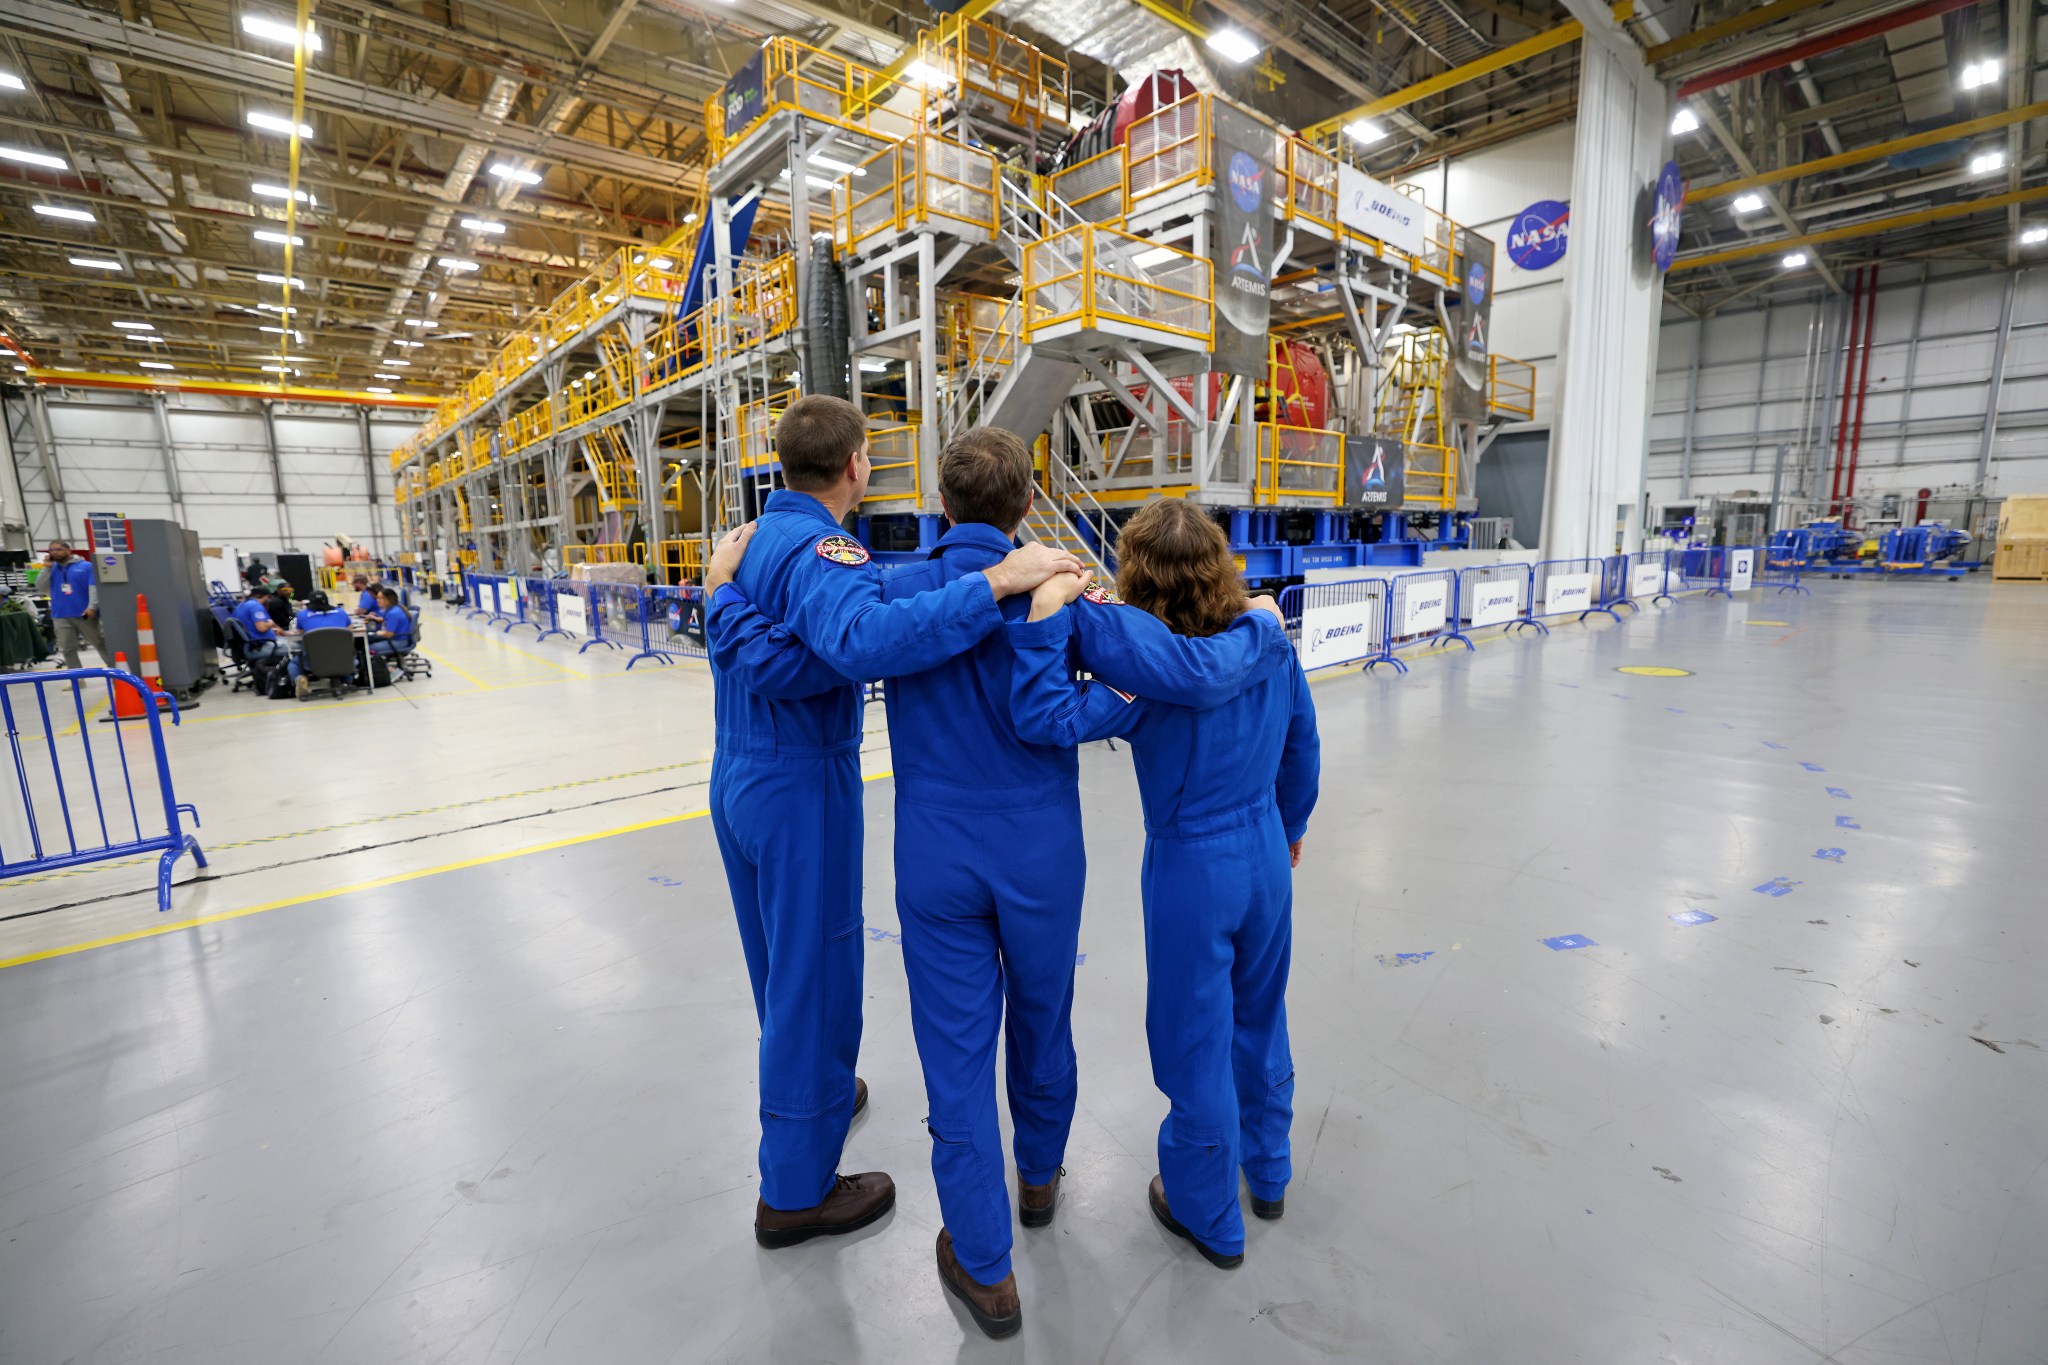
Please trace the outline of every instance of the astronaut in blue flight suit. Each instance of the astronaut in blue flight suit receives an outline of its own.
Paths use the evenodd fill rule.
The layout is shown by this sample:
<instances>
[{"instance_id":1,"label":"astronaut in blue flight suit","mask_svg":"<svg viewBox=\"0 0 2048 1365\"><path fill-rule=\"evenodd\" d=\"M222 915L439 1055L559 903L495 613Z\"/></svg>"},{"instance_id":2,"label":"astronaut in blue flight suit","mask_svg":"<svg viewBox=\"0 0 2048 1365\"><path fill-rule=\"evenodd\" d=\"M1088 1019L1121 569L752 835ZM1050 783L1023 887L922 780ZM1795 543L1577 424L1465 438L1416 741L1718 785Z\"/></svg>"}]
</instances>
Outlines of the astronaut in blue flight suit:
<instances>
[{"instance_id":1,"label":"astronaut in blue flight suit","mask_svg":"<svg viewBox=\"0 0 2048 1365\"><path fill-rule=\"evenodd\" d=\"M913 1026L926 1081L934 1171L944 1222L937 1253L942 1280L991 1336L1006 1336L1022 1323L1010 1262L1011 1228L994 1084L996 1034L1005 1034L1020 1216L1027 1228L1050 1225L1077 1096L1070 1018L1086 866L1073 748L1022 742L1009 719L1014 656L999 632L946 663L917 672L897 663L886 685L896 793L896 887ZM1128 687L1200 708L1230 699L1285 641L1274 616L1256 612L1214 640L1180 638L1143 612L1093 613L1070 661ZM932 592L1001 560L1032 502L1031 453L1009 432L983 428L961 434L940 455L939 492L952 524L928 560L890 574L883 592L893 602ZM712 648L723 677L775 696L839 679L819 674L793 633L725 594ZM1005 621L1022 621L1029 604L1017 596L1000 605Z\"/></svg>"},{"instance_id":2,"label":"astronaut in blue flight suit","mask_svg":"<svg viewBox=\"0 0 2048 1365\"><path fill-rule=\"evenodd\" d=\"M863 945L860 937L863 829L859 765L861 694L849 678L933 665L974 644L1002 624L996 600L1028 590L1054 572L1080 569L1072 555L1029 546L917 599L884 604L880 577L860 543L841 533L839 521L863 497L869 472L865 418L845 400L812 395L793 402L778 424L775 443L787 487L772 493L750 535L735 534L715 552L705 583L712 593L711 630L716 640L721 611L754 610L788 625L752 637L760 648L787 657L789 632L798 632L815 653L808 691L788 700L748 688L714 654L716 741L710 796L713 826L730 887L760 1023L760 1190L754 1231L761 1246L778 1247L866 1226L893 1206L894 1185L883 1172L836 1175L849 1124L866 1096L854 1073L861 1031Z\"/></svg>"},{"instance_id":3,"label":"astronaut in blue flight suit","mask_svg":"<svg viewBox=\"0 0 2048 1365\"><path fill-rule=\"evenodd\" d=\"M1252 684L1226 704L1198 712L1075 680L1067 641L1076 624L1098 614L1137 615L1143 606L1180 632L1206 634L1230 628L1246 605L1223 532L1198 508L1172 499L1147 503L1119 535L1119 587L1128 604L1085 602L1060 610L1071 588L1056 580L1034 592L1029 619L1006 628L1016 660L1013 706L1019 736L1039 744L1066 744L1114 733L1131 741L1147 831L1142 877L1147 968L1147 1033L1155 1081L1171 1102L1158 1139L1160 1170L1148 1193L1155 1217L1225 1269L1242 1263L1245 1229L1236 1195L1240 1167L1259 1217L1280 1218L1291 1171L1289 1139L1294 1071L1286 1030L1284 996L1291 951L1292 871L1319 790L1319 747L1313 702L1299 664L1283 638L1273 641Z\"/></svg>"}]
</instances>

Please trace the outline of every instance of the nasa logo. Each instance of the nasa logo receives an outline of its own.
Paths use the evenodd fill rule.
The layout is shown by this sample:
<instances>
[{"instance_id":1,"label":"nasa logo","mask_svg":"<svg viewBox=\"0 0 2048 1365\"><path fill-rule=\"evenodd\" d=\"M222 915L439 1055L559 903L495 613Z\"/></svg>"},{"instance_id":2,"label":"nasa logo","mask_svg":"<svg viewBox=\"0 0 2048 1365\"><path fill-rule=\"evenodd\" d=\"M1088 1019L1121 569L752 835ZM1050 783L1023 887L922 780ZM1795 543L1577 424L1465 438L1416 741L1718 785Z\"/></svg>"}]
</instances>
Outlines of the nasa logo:
<instances>
[{"instance_id":1,"label":"nasa logo","mask_svg":"<svg viewBox=\"0 0 2048 1365\"><path fill-rule=\"evenodd\" d=\"M1507 243L1509 257L1517 267L1529 271L1541 270L1557 264L1565 255L1568 247L1570 210L1567 203L1545 200L1533 203L1519 213L1510 226Z\"/></svg>"},{"instance_id":2,"label":"nasa logo","mask_svg":"<svg viewBox=\"0 0 2048 1365\"><path fill-rule=\"evenodd\" d=\"M1262 200L1263 170L1254 157L1243 151L1233 153L1228 171L1228 182L1231 194L1238 208L1245 213L1256 212Z\"/></svg>"},{"instance_id":3,"label":"nasa logo","mask_svg":"<svg viewBox=\"0 0 2048 1365\"><path fill-rule=\"evenodd\" d=\"M1488 272L1484 262L1474 261L1469 268L1466 280L1466 289L1471 302L1475 307L1484 303L1488 285Z\"/></svg>"},{"instance_id":4,"label":"nasa logo","mask_svg":"<svg viewBox=\"0 0 2048 1365\"><path fill-rule=\"evenodd\" d=\"M1650 225L1653 260L1658 271L1668 271L1674 261L1681 233L1682 211L1685 189L1683 179L1676 160L1666 162L1655 186L1655 209Z\"/></svg>"}]
</instances>

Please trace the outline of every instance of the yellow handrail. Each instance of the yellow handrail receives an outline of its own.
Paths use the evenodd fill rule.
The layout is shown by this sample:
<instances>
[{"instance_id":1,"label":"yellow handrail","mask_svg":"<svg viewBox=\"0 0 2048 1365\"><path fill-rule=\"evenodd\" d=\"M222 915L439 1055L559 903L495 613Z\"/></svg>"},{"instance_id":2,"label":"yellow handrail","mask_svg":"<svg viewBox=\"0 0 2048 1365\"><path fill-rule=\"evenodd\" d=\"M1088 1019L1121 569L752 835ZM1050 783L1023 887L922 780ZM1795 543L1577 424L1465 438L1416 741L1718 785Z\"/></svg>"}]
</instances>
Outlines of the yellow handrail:
<instances>
[{"instance_id":1,"label":"yellow handrail","mask_svg":"<svg viewBox=\"0 0 2048 1365\"><path fill-rule=\"evenodd\" d=\"M1338 431L1263 422L1259 426L1259 456L1252 501L1257 505L1278 505L1282 498L1340 504L1344 496L1343 470L1346 438Z\"/></svg>"},{"instance_id":2,"label":"yellow handrail","mask_svg":"<svg viewBox=\"0 0 2048 1365\"><path fill-rule=\"evenodd\" d=\"M1028 343L1039 333L1077 319L1084 330L1094 330L1105 320L1202 341L1205 350L1214 346L1214 316L1211 265L1207 259L1099 224L1081 224L1028 244L1025 252L1023 276L1024 338ZM1141 255L1147 262L1142 268L1135 263Z\"/></svg>"},{"instance_id":3,"label":"yellow handrail","mask_svg":"<svg viewBox=\"0 0 2048 1365\"><path fill-rule=\"evenodd\" d=\"M910 136L926 123L922 87L907 85L908 95L892 96L889 106L868 101L864 92L883 81L875 70L785 36L771 38L763 47L759 96L750 102L758 106L746 111L743 92L730 81L705 102L705 126L712 157L715 161L779 111L798 110L807 119L839 127L843 130L894 141ZM745 123L728 127L730 115L745 110ZM892 107L906 97L912 105L908 110ZM732 111L728 109L728 92L734 96Z\"/></svg>"},{"instance_id":4,"label":"yellow handrail","mask_svg":"<svg viewBox=\"0 0 2048 1365\"><path fill-rule=\"evenodd\" d=\"M1488 358L1488 410L1527 419L1533 418L1535 409L1535 366L1529 362L1493 353Z\"/></svg>"}]
</instances>

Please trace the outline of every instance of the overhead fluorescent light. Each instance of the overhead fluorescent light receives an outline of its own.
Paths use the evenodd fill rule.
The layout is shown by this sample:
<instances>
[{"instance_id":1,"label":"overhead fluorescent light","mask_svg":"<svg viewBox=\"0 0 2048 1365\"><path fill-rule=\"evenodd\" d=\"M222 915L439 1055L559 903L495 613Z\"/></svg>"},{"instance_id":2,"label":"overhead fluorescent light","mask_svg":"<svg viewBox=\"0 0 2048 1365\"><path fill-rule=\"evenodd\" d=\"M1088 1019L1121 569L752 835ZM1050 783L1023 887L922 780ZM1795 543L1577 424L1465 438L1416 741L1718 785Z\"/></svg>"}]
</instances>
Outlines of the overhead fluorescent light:
<instances>
[{"instance_id":1,"label":"overhead fluorescent light","mask_svg":"<svg viewBox=\"0 0 2048 1365\"><path fill-rule=\"evenodd\" d=\"M1986 174L2000 170L2006 165L2006 153L2001 149L1992 149L1973 156L1969 163L1970 173L1974 175Z\"/></svg>"},{"instance_id":2,"label":"overhead fluorescent light","mask_svg":"<svg viewBox=\"0 0 2048 1365\"><path fill-rule=\"evenodd\" d=\"M1210 33L1205 41L1208 47L1234 64L1241 64L1258 55L1260 47L1254 40L1241 31L1234 28L1223 28Z\"/></svg>"},{"instance_id":3,"label":"overhead fluorescent light","mask_svg":"<svg viewBox=\"0 0 2048 1365\"><path fill-rule=\"evenodd\" d=\"M246 13L241 16L241 29L252 36L296 47L299 39L292 23L253 14ZM312 52L322 51L322 42L312 26L308 25L304 35L306 48Z\"/></svg>"},{"instance_id":4,"label":"overhead fluorescent light","mask_svg":"<svg viewBox=\"0 0 2048 1365\"><path fill-rule=\"evenodd\" d=\"M395 359L383 359L378 362L386 365L390 367L410 367L411 362L405 360Z\"/></svg>"},{"instance_id":5,"label":"overhead fluorescent light","mask_svg":"<svg viewBox=\"0 0 2048 1365\"><path fill-rule=\"evenodd\" d=\"M377 372L374 377L396 381L402 381L405 377L394 373Z\"/></svg>"},{"instance_id":6,"label":"overhead fluorescent light","mask_svg":"<svg viewBox=\"0 0 2048 1365\"><path fill-rule=\"evenodd\" d=\"M140 368L169 371L175 368L173 364L166 362L146 360L139 362Z\"/></svg>"},{"instance_id":7,"label":"overhead fluorescent light","mask_svg":"<svg viewBox=\"0 0 2048 1365\"><path fill-rule=\"evenodd\" d=\"M489 173L498 178L522 185L535 185L541 182L542 177L539 173L522 169L510 163L500 162L490 166Z\"/></svg>"},{"instance_id":8,"label":"overhead fluorescent light","mask_svg":"<svg viewBox=\"0 0 2048 1365\"><path fill-rule=\"evenodd\" d=\"M10 72L0 71L0 89L18 90L25 90L25 82L21 77Z\"/></svg>"},{"instance_id":9,"label":"overhead fluorescent light","mask_svg":"<svg viewBox=\"0 0 2048 1365\"><path fill-rule=\"evenodd\" d=\"M36 204L31 207L35 213L41 216L90 223L96 222L95 216L88 211L61 206L42 204Z\"/></svg>"},{"instance_id":10,"label":"overhead fluorescent light","mask_svg":"<svg viewBox=\"0 0 2048 1365\"><path fill-rule=\"evenodd\" d=\"M255 230L252 235L257 241L281 245L288 244L295 247L304 245L304 238L294 234L290 235L272 230Z\"/></svg>"},{"instance_id":11,"label":"overhead fluorescent light","mask_svg":"<svg viewBox=\"0 0 2048 1365\"><path fill-rule=\"evenodd\" d=\"M903 73L903 79L930 89L941 89L949 87L952 83L951 77L944 71L922 60L912 61Z\"/></svg>"},{"instance_id":12,"label":"overhead fluorescent light","mask_svg":"<svg viewBox=\"0 0 2048 1365\"><path fill-rule=\"evenodd\" d=\"M1142 269L1171 262L1179 253L1170 247L1159 247L1141 254L1132 259L1132 265Z\"/></svg>"},{"instance_id":13,"label":"overhead fluorescent light","mask_svg":"<svg viewBox=\"0 0 2048 1365\"><path fill-rule=\"evenodd\" d=\"M808 185L815 188L830 189L834 187L834 182L825 179L817 176L806 174L805 179ZM790 171L786 168L780 172L779 178L786 181L790 178Z\"/></svg>"},{"instance_id":14,"label":"overhead fluorescent light","mask_svg":"<svg viewBox=\"0 0 2048 1365\"><path fill-rule=\"evenodd\" d=\"M1674 115L1669 129L1673 135L1683 135L1696 131L1701 125L1696 113L1688 106L1680 106Z\"/></svg>"},{"instance_id":15,"label":"overhead fluorescent light","mask_svg":"<svg viewBox=\"0 0 2048 1365\"><path fill-rule=\"evenodd\" d=\"M432 319L409 319L403 319L405 326L417 328L432 328L435 324Z\"/></svg>"},{"instance_id":16,"label":"overhead fluorescent light","mask_svg":"<svg viewBox=\"0 0 2048 1365\"><path fill-rule=\"evenodd\" d=\"M303 333L297 330L268 325L259 327L259 331L263 333L289 337L296 341L303 342L305 338Z\"/></svg>"},{"instance_id":17,"label":"overhead fluorescent light","mask_svg":"<svg viewBox=\"0 0 2048 1365\"><path fill-rule=\"evenodd\" d=\"M466 218L461 221L461 226L468 230L496 235L502 235L506 230L506 225L500 222L471 218Z\"/></svg>"},{"instance_id":18,"label":"overhead fluorescent light","mask_svg":"<svg viewBox=\"0 0 2048 1365\"><path fill-rule=\"evenodd\" d=\"M414 348L419 348L425 346L424 342L402 339L397 339L392 342L392 344L403 347Z\"/></svg>"},{"instance_id":19,"label":"overhead fluorescent light","mask_svg":"<svg viewBox=\"0 0 2048 1365\"><path fill-rule=\"evenodd\" d=\"M68 163L59 157L27 149L4 145L0 145L0 159L59 170L69 170Z\"/></svg>"},{"instance_id":20,"label":"overhead fluorescent light","mask_svg":"<svg viewBox=\"0 0 2048 1365\"><path fill-rule=\"evenodd\" d=\"M1388 136L1387 129L1370 119L1360 118L1345 126L1344 131L1346 135L1363 145L1371 145L1383 140Z\"/></svg>"},{"instance_id":21,"label":"overhead fluorescent light","mask_svg":"<svg viewBox=\"0 0 2048 1365\"><path fill-rule=\"evenodd\" d=\"M673 269L675 263L672 259L664 257L657 257L648 263L655 269L665 271Z\"/></svg>"},{"instance_id":22,"label":"overhead fluorescent light","mask_svg":"<svg viewBox=\"0 0 2048 1365\"><path fill-rule=\"evenodd\" d=\"M474 334L469 332L450 332L443 335L436 340L445 341L473 338Z\"/></svg>"},{"instance_id":23,"label":"overhead fluorescent light","mask_svg":"<svg viewBox=\"0 0 2048 1365\"><path fill-rule=\"evenodd\" d=\"M886 372L888 365L887 361L863 359L859 363L859 369L865 373L877 373Z\"/></svg>"},{"instance_id":24,"label":"overhead fluorescent light","mask_svg":"<svg viewBox=\"0 0 2048 1365\"><path fill-rule=\"evenodd\" d=\"M440 257L438 263L441 267L454 273L466 273L476 271L481 268L477 262L465 259L452 257Z\"/></svg>"},{"instance_id":25,"label":"overhead fluorescent light","mask_svg":"<svg viewBox=\"0 0 2048 1365\"><path fill-rule=\"evenodd\" d=\"M295 314L296 308L281 305L263 304L257 304L257 312L272 312L287 315Z\"/></svg>"},{"instance_id":26,"label":"overhead fluorescent light","mask_svg":"<svg viewBox=\"0 0 2048 1365\"><path fill-rule=\"evenodd\" d=\"M288 284L293 288L305 288L305 280L299 277L286 277L280 274L270 273L260 273L255 277L259 283L282 285Z\"/></svg>"},{"instance_id":27,"label":"overhead fluorescent light","mask_svg":"<svg viewBox=\"0 0 2048 1365\"><path fill-rule=\"evenodd\" d=\"M266 131L289 135L295 133L301 138L311 139L313 131L309 124L294 124L290 118L261 112L251 111L246 117L246 121L250 126Z\"/></svg>"},{"instance_id":28,"label":"overhead fluorescent light","mask_svg":"<svg viewBox=\"0 0 2048 1365\"><path fill-rule=\"evenodd\" d=\"M1962 68L1959 77L1959 84L1962 89L1969 90L1991 85L1998 81L2002 73L2002 64L1998 58L1988 58L1968 63Z\"/></svg>"},{"instance_id":29,"label":"overhead fluorescent light","mask_svg":"<svg viewBox=\"0 0 2048 1365\"><path fill-rule=\"evenodd\" d=\"M294 373L290 367L282 365L264 365L259 367L261 371L269 373L284 374Z\"/></svg>"},{"instance_id":30,"label":"overhead fluorescent light","mask_svg":"<svg viewBox=\"0 0 2048 1365\"><path fill-rule=\"evenodd\" d=\"M126 269L121 262L113 259L86 257L69 257L69 263L80 268L119 271Z\"/></svg>"},{"instance_id":31,"label":"overhead fluorescent light","mask_svg":"<svg viewBox=\"0 0 2048 1365\"><path fill-rule=\"evenodd\" d=\"M391 388L383 386L368 386L366 392L377 394L389 394L393 392Z\"/></svg>"},{"instance_id":32,"label":"overhead fluorescent light","mask_svg":"<svg viewBox=\"0 0 2048 1365\"><path fill-rule=\"evenodd\" d=\"M694 224L699 217L696 213L692 212L686 214L682 221L684 225Z\"/></svg>"},{"instance_id":33,"label":"overhead fluorescent light","mask_svg":"<svg viewBox=\"0 0 2048 1365\"><path fill-rule=\"evenodd\" d=\"M812 164L856 176L865 176L865 168L819 154L813 154L810 159Z\"/></svg>"},{"instance_id":34,"label":"overhead fluorescent light","mask_svg":"<svg viewBox=\"0 0 2048 1365\"><path fill-rule=\"evenodd\" d=\"M153 324L144 321L116 320L111 323L112 327L123 330L140 332L155 331Z\"/></svg>"},{"instance_id":35,"label":"overhead fluorescent light","mask_svg":"<svg viewBox=\"0 0 2048 1365\"><path fill-rule=\"evenodd\" d=\"M2048 226L2032 226L2023 230L2018 239L2021 245L2036 245L2048 240Z\"/></svg>"},{"instance_id":36,"label":"overhead fluorescent light","mask_svg":"<svg viewBox=\"0 0 2048 1365\"><path fill-rule=\"evenodd\" d=\"M312 204L312 197L308 192L301 190L294 191L285 186L267 183L252 183L250 187L251 193L261 197L277 199L291 198L300 203Z\"/></svg>"},{"instance_id":37,"label":"overhead fluorescent light","mask_svg":"<svg viewBox=\"0 0 2048 1365\"><path fill-rule=\"evenodd\" d=\"M1761 210L1765 204L1763 197L1759 194L1751 192L1740 195L1735 198L1731 206L1734 212L1738 214L1748 214Z\"/></svg>"},{"instance_id":38,"label":"overhead fluorescent light","mask_svg":"<svg viewBox=\"0 0 2048 1365\"><path fill-rule=\"evenodd\" d=\"M1788 270L1800 269L1808 265L1809 257L1804 251L1795 251L1785 255L1781 262L1782 267Z\"/></svg>"}]
</instances>

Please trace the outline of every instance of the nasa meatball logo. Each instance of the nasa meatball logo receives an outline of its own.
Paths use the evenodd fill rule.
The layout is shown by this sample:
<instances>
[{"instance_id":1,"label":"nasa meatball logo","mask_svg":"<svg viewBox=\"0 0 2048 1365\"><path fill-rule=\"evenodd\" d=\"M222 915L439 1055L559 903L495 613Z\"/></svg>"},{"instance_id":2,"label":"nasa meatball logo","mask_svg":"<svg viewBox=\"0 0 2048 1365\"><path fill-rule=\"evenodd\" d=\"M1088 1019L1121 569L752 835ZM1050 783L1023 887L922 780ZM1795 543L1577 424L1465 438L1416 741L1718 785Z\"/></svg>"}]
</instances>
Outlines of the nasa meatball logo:
<instances>
[{"instance_id":1,"label":"nasa meatball logo","mask_svg":"<svg viewBox=\"0 0 2048 1365\"><path fill-rule=\"evenodd\" d=\"M1488 270L1484 263L1475 261L1471 265L1466 278L1466 289L1471 303L1476 307L1484 303L1488 286Z\"/></svg>"},{"instance_id":2,"label":"nasa meatball logo","mask_svg":"<svg viewBox=\"0 0 2048 1365\"><path fill-rule=\"evenodd\" d=\"M1233 198L1241 212L1252 213L1258 209L1262 199L1263 170L1257 160L1247 152L1237 151L1232 156L1228 170L1228 184Z\"/></svg>"},{"instance_id":3,"label":"nasa meatball logo","mask_svg":"<svg viewBox=\"0 0 2048 1365\"><path fill-rule=\"evenodd\" d=\"M854 567L868 563L870 558L868 550L853 538L841 534L824 538L816 543L815 550L820 557L838 565Z\"/></svg>"},{"instance_id":4,"label":"nasa meatball logo","mask_svg":"<svg viewBox=\"0 0 2048 1365\"><path fill-rule=\"evenodd\" d=\"M1510 258L1516 266L1525 271L1538 271L1557 264L1567 253L1571 211L1565 202L1542 200L1531 204L1517 215L1508 232L1507 249Z\"/></svg>"}]
</instances>

